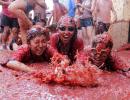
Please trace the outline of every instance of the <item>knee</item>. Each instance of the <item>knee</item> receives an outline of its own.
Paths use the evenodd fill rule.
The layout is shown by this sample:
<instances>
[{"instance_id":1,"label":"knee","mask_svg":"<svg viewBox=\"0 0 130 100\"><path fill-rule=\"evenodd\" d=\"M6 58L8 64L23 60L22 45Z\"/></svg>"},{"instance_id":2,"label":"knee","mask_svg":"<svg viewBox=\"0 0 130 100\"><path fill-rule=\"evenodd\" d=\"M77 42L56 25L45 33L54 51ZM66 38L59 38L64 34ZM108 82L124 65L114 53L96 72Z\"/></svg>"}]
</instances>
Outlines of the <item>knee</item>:
<instances>
[{"instance_id":1,"label":"knee","mask_svg":"<svg viewBox=\"0 0 130 100\"><path fill-rule=\"evenodd\" d=\"M9 34L10 32L10 28L8 27L4 27L4 32L5 34Z\"/></svg>"},{"instance_id":2,"label":"knee","mask_svg":"<svg viewBox=\"0 0 130 100\"><path fill-rule=\"evenodd\" d=\"M15 27L13 28L12 29L12 33L17 33L18 31L19 30Z\"/></svg>"}]
</instances>

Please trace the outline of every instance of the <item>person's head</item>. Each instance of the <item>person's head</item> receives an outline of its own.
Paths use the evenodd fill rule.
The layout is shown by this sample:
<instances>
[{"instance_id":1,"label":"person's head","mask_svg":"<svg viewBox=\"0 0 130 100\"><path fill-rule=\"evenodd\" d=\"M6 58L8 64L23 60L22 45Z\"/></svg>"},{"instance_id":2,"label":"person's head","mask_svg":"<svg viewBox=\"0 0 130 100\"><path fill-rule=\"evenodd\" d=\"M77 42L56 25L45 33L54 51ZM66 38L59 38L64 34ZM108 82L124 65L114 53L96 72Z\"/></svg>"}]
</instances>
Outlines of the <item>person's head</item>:
<instances>
[{"instance_id":1,"label":"person's head","mask_svg":"<svg viewBox=\"0 0 130 100\"><path fill-rule=\"evenodd\" d=\"M109 34L105 32L105 33L97 35L93 38L92 42L91 57L93 63L99 67L100 66L104 63L105 63L106 59L109 57L113 46L113 42L111 37L110 34Z\"/></svg>"},{"instance_id":2,"label":"person's head","mask_svg":"<svg viewBox=\"0 0 130 100\"><path fill-rule=\"evenodd\" d=\"M43 28L41 26L35 25L37 26L34 26L30 29L28 30L27 37L27 42L30 48L32 53L38 56L42 55L45 50L47 47L48 37L49 37L48 33L44 32Z\"/></svg>"},{"instance_id":3,"label":"person's head","mask_svg":"<svg viewBox=\"0 0 130 100\"><path fill-rule=\"evenodd\" d=\"M76 23L75 22L73 18L66 15L64 16L62 16L59 21L57 26L58 28L59 35L62 42L65 44L69 43L71 39L76 37L77 35Z\"/></svg>"}]
</instances>

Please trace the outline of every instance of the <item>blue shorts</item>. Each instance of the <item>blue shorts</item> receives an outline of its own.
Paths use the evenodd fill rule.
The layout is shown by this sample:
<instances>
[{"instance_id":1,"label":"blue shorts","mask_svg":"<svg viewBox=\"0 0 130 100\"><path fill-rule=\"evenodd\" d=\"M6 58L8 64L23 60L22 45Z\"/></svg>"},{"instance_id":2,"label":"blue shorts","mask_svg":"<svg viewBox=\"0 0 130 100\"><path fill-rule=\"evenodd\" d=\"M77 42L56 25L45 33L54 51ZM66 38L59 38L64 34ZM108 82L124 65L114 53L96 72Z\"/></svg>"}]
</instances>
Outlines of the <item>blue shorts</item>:
<instances>
[{"instance_id":1,"label":"blue shorts","mask_svg":"<svg viewBox=\"0 0 130 100\"><path fill-rule=\"evenodd\" d=\"M90 18L80 19L80 23L81 27L84 27L93 26L93 20L91 16Z\"/></svg>"}]
</instances>

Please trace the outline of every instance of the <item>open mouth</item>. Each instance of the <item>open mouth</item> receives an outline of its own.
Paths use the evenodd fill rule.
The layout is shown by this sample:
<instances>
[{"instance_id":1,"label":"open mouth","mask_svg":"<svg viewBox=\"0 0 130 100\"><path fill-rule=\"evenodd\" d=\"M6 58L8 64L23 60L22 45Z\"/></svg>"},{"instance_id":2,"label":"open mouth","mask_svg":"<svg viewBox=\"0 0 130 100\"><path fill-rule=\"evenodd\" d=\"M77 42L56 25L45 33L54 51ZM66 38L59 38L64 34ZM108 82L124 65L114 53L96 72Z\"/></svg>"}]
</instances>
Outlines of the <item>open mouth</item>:
<instances>
[{"instance_id":1,"label":"open mouth","mask_svg":"<svg viewBox=\"0 0 130 100\"><path fill-rule=\"evenodd\" d=\"M67 35L63 35L63 39L65 40L69 40L70 38L71 37Z\"/></svg>"}]
</instances>

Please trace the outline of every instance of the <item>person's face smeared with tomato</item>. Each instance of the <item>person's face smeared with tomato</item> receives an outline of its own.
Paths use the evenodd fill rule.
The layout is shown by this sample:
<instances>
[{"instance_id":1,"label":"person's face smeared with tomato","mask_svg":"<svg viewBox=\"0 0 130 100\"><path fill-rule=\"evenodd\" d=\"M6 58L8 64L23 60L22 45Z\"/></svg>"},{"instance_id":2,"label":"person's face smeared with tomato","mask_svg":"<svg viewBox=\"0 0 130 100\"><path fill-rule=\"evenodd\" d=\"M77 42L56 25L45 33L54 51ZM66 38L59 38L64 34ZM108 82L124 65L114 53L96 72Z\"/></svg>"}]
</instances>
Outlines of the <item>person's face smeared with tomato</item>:
<instances>
[{"instance_id":1,"label":"person's face smeared with tomato","mask_svg":"<svg viewBox=\"0 0 130 100\"><path fill-rule=\"evenodd\" d=\"M47 36L48 35L44 35L47 33L43 32L43 28L39 26L36 27L35 25L35 27L30 29L28 33L27 38L28 44L31 50L32 54L33 54L37 56L41 56L43 54L47 47L47 41L48 43Z\"/></svg>"},{"instance_id":2,"label":"person's face smeared with tomato","mask_svg":"<svg viewBox=\"0 0 130 100\"><path fill-rule=\"evenodd\" d=\"M71 17L65 16L61 18L59 22L58 30L61 41L65 44L69 43L69 42L73 36L76 28L75 23L75 22Z\"/></svg>"},{"instance_id":3,"label":"person's face smeared with tomato","mask_svg":"<svg viewBox=\"0 0 130 100\"><path fill-rule=\"evenodd\" d=\"M113 43L109 34L107 33L106 33L99 35L95 36L95 37L92 43L93 45L92 44L91 55L91 59L93 63L94 64L99 67L100 66L105 63L105 62L108 57L109 56L110 56L111 51L113 44Z\"/></svg>"}]
</instances>

